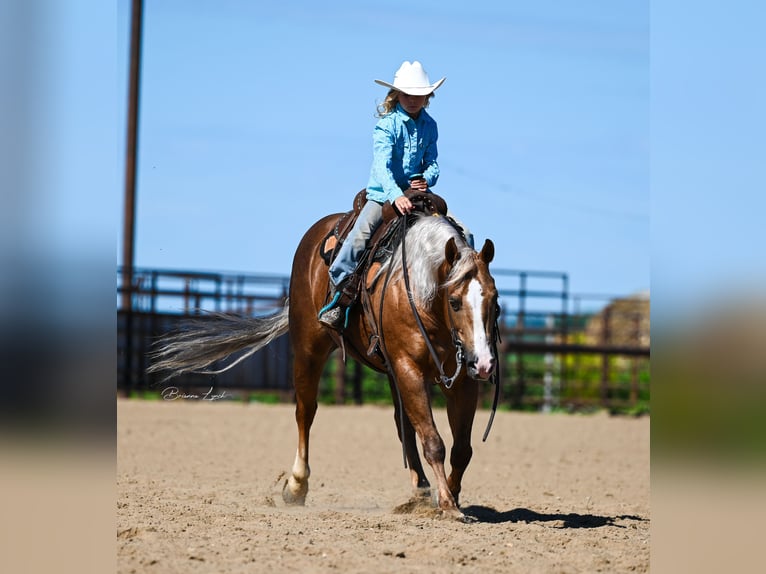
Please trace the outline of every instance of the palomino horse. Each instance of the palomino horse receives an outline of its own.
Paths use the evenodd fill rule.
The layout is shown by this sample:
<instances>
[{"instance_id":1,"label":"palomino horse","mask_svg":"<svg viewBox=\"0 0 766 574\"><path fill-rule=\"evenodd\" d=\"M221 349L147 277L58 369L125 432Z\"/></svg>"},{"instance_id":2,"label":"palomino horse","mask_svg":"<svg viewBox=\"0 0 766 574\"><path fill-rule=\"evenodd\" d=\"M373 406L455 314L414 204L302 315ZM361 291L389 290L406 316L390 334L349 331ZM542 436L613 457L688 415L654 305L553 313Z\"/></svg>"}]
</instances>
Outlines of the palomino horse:
<instances>
[{"instance_id":1,"label":"palomino horse","mask_svg":"<svg viewBox=\"0 0 766 574\"><path fill-rule=\"evenodd\" d=\"M294 356L294 377L298 447L292 470L283 487L283 498L287 504L304 505L309 485L309 434L317 408L318 385L323 367L331 352L341 343L352 356L378 371L387 372L395 400L395 417L414 491L425 497L431 488L421 463L415 441L416 433L436 481L438 506L445 514L464 519L458 508L462 477L472 456L471 434L478 397L478 381L489 379L497 365L495 344L498 294L488 268L494 254L494 244L488 239L479 253L469 246L446 217L418 215L406 233L406 241L368 282L366 308L376 310L377 330L358 304L352 307L342 336L319 323L316 316L326 301L329 274L318 247L339 219L338 214L322 218L307 231L297 249L292 269L288 302L275 314L260 318L218 315L192 329L164 338L155 352L151 371L169 370L170 376L206 368L213 362L245 349L249 350L227 369L289 330ZM428 386L438 383L447 399L448 418L453 437L449 477L445 471L445 446L433 420Z\"/></svg>"}]
</instances>

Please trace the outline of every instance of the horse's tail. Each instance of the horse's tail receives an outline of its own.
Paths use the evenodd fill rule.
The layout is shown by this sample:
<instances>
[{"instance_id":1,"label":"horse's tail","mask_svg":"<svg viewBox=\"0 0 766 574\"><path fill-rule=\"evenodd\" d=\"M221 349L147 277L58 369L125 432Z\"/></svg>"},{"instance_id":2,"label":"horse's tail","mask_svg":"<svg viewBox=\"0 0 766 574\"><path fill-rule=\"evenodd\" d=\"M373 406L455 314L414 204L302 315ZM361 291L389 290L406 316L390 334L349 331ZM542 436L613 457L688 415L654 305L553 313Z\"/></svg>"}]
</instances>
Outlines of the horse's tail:
<instances>
[{"instance_id":1,"label":"horse's tail","mask_svg":"<svg viewBox=\"0 0 766 574\"><path fill-rule=\"evenodd\" d=\"M282 309L266 317L247 317L230 315L219 313L211 313L206 319L187 324L182 331L167 335L159 340L150 354L152 365L148 368L148 372L167 372L164 381L186 372L198 372L213 374L224 372L249 357L275 339L287 332L289 327L288 320L289 302L286 302ZM244 349L248 349L246 353L219 370L203 370L214 362L225 358Z\"/></svg>"}]
</instances>

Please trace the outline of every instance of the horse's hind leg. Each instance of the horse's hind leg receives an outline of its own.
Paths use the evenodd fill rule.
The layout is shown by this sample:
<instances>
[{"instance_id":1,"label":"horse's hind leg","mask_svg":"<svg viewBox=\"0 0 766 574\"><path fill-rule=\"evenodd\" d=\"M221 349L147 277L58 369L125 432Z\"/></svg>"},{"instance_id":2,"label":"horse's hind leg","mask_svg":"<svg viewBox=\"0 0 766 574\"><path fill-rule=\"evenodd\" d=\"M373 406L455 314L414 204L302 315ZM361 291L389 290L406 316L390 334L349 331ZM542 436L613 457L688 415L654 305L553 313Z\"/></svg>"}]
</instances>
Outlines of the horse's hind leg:
<instances>
[{"instance_id":1,"label":"horse's hind leg","mask_svg":"<svg viewBox=\"0 0 766 574\"><path fill-rule=\"evenodd\" d=\"M472 456L471 436L478 396L478 385L476 381L467 378L444 393L447 397L447 408L448 418L453 437L453 444L450 455L451 472L448 478L448 487L458 505L462 478Z\"/></svg>"},{"instance_id":2,"label":"horse's hind leg","mask_svg":"<svg viewBox=\"0 0 766 574\"><path fill-rule=\"evenodd\" d=\"M412 487L416 496L430 496L430 484L425 474L417 448L415 430L406 413L401 413L399 397L393 382L389 378L389 383L391 387L395 408L394 416L399 437L403 444L408 467L410 471Z\"/></svg>"},{"instance_id":3,"label":"horse's hind leg","mask_svg":"<svg viewBox=\"0 0 766 574\"><path fill-rule=\"evenodd\" d=\"M289 478L285 482L282 493L283 499L287 505L304 505L308 489L308 482L310 474L309 459L309 441L310 431L317 408L318 383L325 360L323 354L321 361L307 357L302 357L296 352L294 363L294 375L296 395L296 406L295 415L298 431L298 445L295 458Z\"/></svg>"}]
</instances>

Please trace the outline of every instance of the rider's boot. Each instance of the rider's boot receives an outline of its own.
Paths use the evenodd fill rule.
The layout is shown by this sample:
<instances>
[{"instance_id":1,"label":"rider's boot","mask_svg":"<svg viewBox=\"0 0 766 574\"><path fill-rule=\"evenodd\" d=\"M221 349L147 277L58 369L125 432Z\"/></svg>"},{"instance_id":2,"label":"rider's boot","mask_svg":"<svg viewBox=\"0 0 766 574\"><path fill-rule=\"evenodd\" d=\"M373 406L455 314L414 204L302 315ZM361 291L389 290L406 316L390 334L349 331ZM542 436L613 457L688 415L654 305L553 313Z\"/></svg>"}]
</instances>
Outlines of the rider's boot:
<instances>
[{"instance_id":1,"label":"rider's boot","mask_svg":"<svg viewBox=\"0 0 766 574\"><path fill-rule=\"evenodd\" d=\"M340 288L336 287L332 281L330 281L330 294L329 292L330 301L319 311L318 318L319 322L326 326L335 330L340 330L345 326L346 314L347 308L339 303L342 293L342 285Z\"/></svg>"}]
</instances>

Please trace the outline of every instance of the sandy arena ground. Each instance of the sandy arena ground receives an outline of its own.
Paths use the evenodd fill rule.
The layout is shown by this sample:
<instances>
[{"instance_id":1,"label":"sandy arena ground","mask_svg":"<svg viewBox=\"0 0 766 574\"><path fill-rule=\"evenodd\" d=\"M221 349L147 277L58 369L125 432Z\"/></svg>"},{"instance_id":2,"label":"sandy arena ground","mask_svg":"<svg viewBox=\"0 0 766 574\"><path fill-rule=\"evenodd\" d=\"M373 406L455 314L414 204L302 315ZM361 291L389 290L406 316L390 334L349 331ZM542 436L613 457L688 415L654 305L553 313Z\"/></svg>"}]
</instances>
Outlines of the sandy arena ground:
<instances>
[{"instance_id":1,"label":"sandy arena ground","mask_svg":"<svg viewBox=\"0 0 766 574\"><path fill-rule=\"evenodd\" d=\"M441 518L429 507L407 505L410 498L408 471L403 468L401 449L395 433L392 407L320 407L312 432L310 491L305 508L284 507L279 492L295 454L296 436L292 405L266 405L194 400L158 401L118 400L117 531L118 573L203 573L362 572L375 573L440 572L491 573L647 572L649 568L649 418L614 418L607 415L545 415L498 412L488 442L480 442L489 412L480 411L475 422L473 459L464 478L460 504L464 513L477 519L471 524ZM435 412L436 423L449 448L451 440L444 410Z\"/></svg>"}]
</instances>

